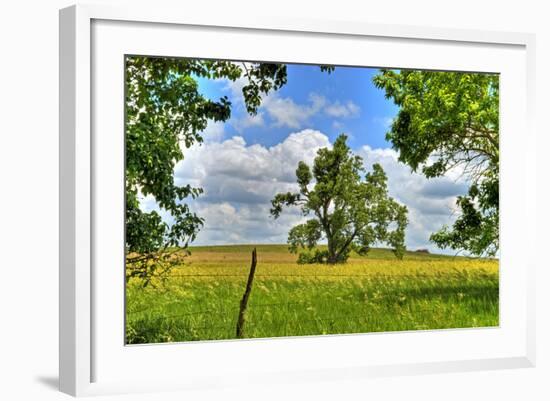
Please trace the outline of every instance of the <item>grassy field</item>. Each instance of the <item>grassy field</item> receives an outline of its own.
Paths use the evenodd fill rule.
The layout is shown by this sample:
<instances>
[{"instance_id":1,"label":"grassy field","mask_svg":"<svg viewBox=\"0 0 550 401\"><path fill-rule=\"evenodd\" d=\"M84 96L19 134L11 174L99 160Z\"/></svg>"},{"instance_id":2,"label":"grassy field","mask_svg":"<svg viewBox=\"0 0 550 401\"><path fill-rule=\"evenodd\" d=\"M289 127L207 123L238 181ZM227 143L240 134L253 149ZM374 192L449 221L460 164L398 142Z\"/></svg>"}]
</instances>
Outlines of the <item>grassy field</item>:
<instances>
[{"instance_id":1,"label":"grassy field","mask_svg":"<svg viewBox=\"0 0 550 401\"><path fill-rule=\"evenodd\" d=\"M296 264L296 255L289 253L286 245L259 245L257 271L248 307L245 335L249 338L371 332L495 326L499 325L499 288L497 260L484 260L410 252L399 262L389 250L373 249L366 258L352 254L347 264L333 266ZM126 339L129 344L186 341L234 339L240 300L243 294L250 266L252 246L191 247L192 255L186 258L184 264L173 269L167 281L154 287L141 288L138 281L128 283L126 297L127 308Z\"/></svg>"}]
</instances>

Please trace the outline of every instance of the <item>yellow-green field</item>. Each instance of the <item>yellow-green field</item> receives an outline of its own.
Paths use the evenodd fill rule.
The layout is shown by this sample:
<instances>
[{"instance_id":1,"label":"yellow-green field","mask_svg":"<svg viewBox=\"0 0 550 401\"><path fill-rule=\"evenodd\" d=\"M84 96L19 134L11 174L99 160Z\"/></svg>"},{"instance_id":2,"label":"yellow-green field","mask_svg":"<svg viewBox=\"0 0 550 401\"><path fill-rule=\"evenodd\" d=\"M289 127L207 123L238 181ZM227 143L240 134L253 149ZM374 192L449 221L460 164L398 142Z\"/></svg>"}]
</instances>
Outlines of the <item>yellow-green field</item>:
<instances>
[{"instance_id":1,"label":"yellow-green field","mask_svg":"<svg viewBox=\"0 0 550 401\"><path fill-rule=\"evenodd\" d=\"M389 250L373 249L366 258L353 254L347 264L333 266L321 265L297 265L296 256L288 252L286 245L259 245L257 270L247 312L245 336L250 338L411 330L497 326L499 322L499 296L498 261L407 252L403 260L397 260ZM239 304L243 294L250 267L252 245L197 247L191 248L192 255L186 258L184 264L173 269L165 283L143 288L138 281L129 281L126 292L127 314L126 338L129 344L185 341L235 339Z\"/></svg>"}]
</instances>

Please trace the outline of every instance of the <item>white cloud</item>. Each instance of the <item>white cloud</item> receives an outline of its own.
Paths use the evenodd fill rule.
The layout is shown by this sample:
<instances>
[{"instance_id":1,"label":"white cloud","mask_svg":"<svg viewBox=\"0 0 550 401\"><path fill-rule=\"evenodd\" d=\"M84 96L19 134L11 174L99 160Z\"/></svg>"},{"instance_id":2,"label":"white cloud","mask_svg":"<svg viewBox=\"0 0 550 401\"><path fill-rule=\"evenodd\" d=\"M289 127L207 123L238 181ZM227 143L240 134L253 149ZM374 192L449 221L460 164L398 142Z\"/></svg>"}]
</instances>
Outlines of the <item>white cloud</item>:
<instances>
[{"instance_id":1,"label":"white cloud","mask_svg":"<svg viewBox=\"0 0 550 401\"><path fill-rule=\"evenodd\" d=\"M316 94L311 94L309 98L309 102L305 104L299 104L288 97L281 97L278 92L272 92L267 95L261 93L261 105L256 116L250 116L245 110L242 89L248 82L247 77L242 77L234 81L227 80L226 89L230 91L232 103L238 106L243 115L242 117L232 117L231 123L238 131L255 126L260 126L265 124L265 117L269 116L274 126L281 127L287 127L293 129L299 129L308 121L310 117L319 112L326 103L325 98Z\"/></svg>"},{"instance_id":2,"label":"white cloud","mask_svg":"<svg viewBox=\"0 0 550 401\"><path fill-rule=\"evenodd\" d=\"M235 179L244 179L258 182L253 185L271 182L295 183L295 170L299 161L312 162L318 149L322 147L329 147L330 143L327 136L316 130L307 129L299 132L290 134L283 142L268 148L258 144L248 145L242 137L237 136L219 143L206 143L201 146L195 146L186 152L185 159L177 164L175 168L176 183L181 184L192 178L202 184L221 176L224 180Z\"/></svg>"},{"instance_id":3,"label":"white cloud","mask_svg":"<svg viewBox=\"0 0 550 401\"><path fill-rule=\"evenodd\" d=\"M249 82L244 76L234 81L226 80L226 90L230 90L232 103L238 106L244 114L243 117L232 117L231 124L240 132L246 128L265 125L266 121L266 117L269 117L273 125L277 127L286 127L292 129L300 129L307 125L312 117L320 113L323 113L330 117L339 118L350 118L357 117L360 113L360 107L350 100L343 102L337 101L331 102L323 96L313 92L309 94L307 102L303 103L298 103L290 97L283 97L277 92L271 92L267 95L261 95L261 105L256 116L251 116L245 112L242 91L243 87Z\"/></svg>"},{"instance_id":4,"label":"white cloud","mask_svg":"<svg viewBox=\"0 0 550 401\"><path fill-rule=\"evenodd\" d=\"M324 110L326 114L332 117L340 118L357 117L360 112L360 108L356 104L351 101L345 103L341 103L337 101L333 103L326 106Z\"/></svg>"},{"instance_id":5,"label":"white cloud","mask_svg":"<svg viewBox=\"0 0 550 401\"><path fill-rule=\"evenodd\" d=\"M276 220L269 216L269 205L265 204L232 204L224 202L221 203L206 203L197 205L196 212L205 219L206 224L199 233L195 245L205 244L220 245L231 243L235 244L242 243L252 244L269 243L281 244L286 243L289 228L306 220L297 210L289 210Z\"/></svg>"},{"instance_id":6,"label":"white cloud","mask_svg":"<svg viewBox=\"0 0 550 401\"><path fill-rule=\"evenodd\" d=\"M261 108L267 112L274 122L274 126L285 126L294 129L298 129L308 122L310 118L321 111L326 104L326 99L322 96L315 94L310 94L308 104L298 104L288 97L281 97L275 92L263 100Z\"/></svg>"},{"instance_id":7,"label":"white cloud","mask_svg":"<svg viewBox=\"0 0 550 401\"><path fill-rule=\"evenodd\" d=\"M351 101L343 103L337 101L330 103L324 96L314 93L310 93L307 104L297 104L290 98L286 98L280 97L276 92L264 98L261 108L266 111L273 120L275 126L285 126L294 129L302 127L309 122L312 117L318 114L323 113L330 117L341 118L347 118L358 117L361 108Z\"/></svg>"},{"instance_id":8,"label":"white cloud","mask_svg":"<svg viewBox=\"0 0 550 401\"><path fill-rule=\"evenodd\" d=\"M206 143L201 146L195 146L187 151L185 159L177 164L175 170L175 180L178 185L190 184L204 188L204 195L189 204L197 214L205 219L205 225L197 237L195 244L251 243L285 243L289 228L305 219L297 208L286 211L277 221L271 218L269 212L271 199L279 192L297 191L295 170L300 160L311 164L319 148L331 146L327 136L318 131L307 129L289 135L283 142L271 147L266 147L256 144L248 145L242 137L237 136L219 143Z\"/></svg>"},{"instance_id":9,"label":"white cloud","mask_svg":"<svg viewBox=\"0 0 550 401\"><path fill-rule=\"evenodd\" d=\"M442 252L428 241L430 234L438 230L445 224L452 224L456 216L456 196L466 193L468 184L465 180L447 176L427 180L423 175L411 172L411 168L398 161L398 153L391 149L373 149L368 146L363 146L357 153L363 157L366 169L370 171L373 163L379 163L383 168L388 178L388 190L391 196L401 203L407 206L409 222L406 234L407 247L411 249L427 248L435 252Z\"/></svg>"},{"instance_id":10,"label":"white cloud","mask_svg":"<svg viewBox=\"0 0 550 401\"><path fill-rule=\"evenodd\" d=\"M241 77L233 81L230 80L225 78L224 78L220 80L226 82L225 88L231 92L231 96L233 100L237 100L242 101L242 90L244 86L248 83L248 79L244 76Z\"/></svg>"},{"instance_id":11,"label":"white cloud","mask_svg":"<svg viewBox=\"0 0 550 401\"><path fill-rule=\"evenodd\" d=\"M311 165L319 148L332 146L324 133L309 128L289 135L283 142L271 147L256 144L248 145L242 137L236 136L221 142L206 142L200 146L194 146L185 152L185 159L177 164L175 170L175 180L178 185L190 184L204 188L205 193L196 200L190 202L191 209L205 219L205 225L197 237L195 244L253 243L285 243L290 228L306 219L297 208L288 208L277 221L269 216L270 201L277 192L297 191L295 170L299 161L304 161ZM388 187L390 195L408 207L409 223L406 234L406 244L409 249L427 248L435 252L440 252L429 241L429 235L454 220L456 196L466 192L468 183L455 177L444 177L428 180L422 175L411 172L409 167L399 162L397 152L391 149L375 149L365 146L355 152L363 157L365 168L370 171L373 163L380 163L388 176ZM148 210L154 209L154 200L146 198L141 205Z\"/></svg>"},{"instance_id":12,"label":"white cloud","mask_svg":"<svg viewBox=\"0 0 550 401\"><path fill-rule=\"evenodd\" d=\"M205 142L218 142L223 139L224 135L224 123L220 121L218 122L210 120L206 128L202 133L203 138Z\"/></svg>"},{"instance_id":13,"label":"white cloud","mask_svg":"<svg viewBox=\"0 0 550 401\"><path fill-rule=\"evenodd\" d=\"M231 124L238 132L242 132L245 129L252 127L260 127L265 125L264 112L259 112L255 115L251 115L247 113L241 118L231 118Z\"/></svg>"}]
</instances>

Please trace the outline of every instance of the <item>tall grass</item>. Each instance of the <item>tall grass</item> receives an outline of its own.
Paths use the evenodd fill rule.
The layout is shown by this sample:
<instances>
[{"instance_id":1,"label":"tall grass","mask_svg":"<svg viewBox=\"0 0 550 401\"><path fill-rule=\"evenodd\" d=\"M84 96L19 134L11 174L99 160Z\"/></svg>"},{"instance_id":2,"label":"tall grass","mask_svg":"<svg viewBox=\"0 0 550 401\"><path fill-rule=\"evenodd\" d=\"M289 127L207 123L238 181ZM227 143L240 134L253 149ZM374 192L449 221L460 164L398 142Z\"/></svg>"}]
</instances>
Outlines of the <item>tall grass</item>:
<instances>
[{"instance_id":1,"label":"tall grass","mask_svg":"<svg viewBox=\"0 0 550 401\"><path fill-rule=\"evenodd\" d=\"M498 326L499 285L498 280L498 261L469 259L408 252L403 260L398 262L388 250L375 250L367 257L352 256L347 264L334 266L316 265L296 265L295 255L289 254L285 246L259 246L256 277L248 309L245 333L249 338L433 329ZM127 285L127 318L126 337L129 344L186 341L234 339L240 299L245 287L252 246L223 247L203 247L192 249L192 256L180 267L173 270L169 279L155 288L142 288L137 281Z\"/></svg>"}]
</instances>

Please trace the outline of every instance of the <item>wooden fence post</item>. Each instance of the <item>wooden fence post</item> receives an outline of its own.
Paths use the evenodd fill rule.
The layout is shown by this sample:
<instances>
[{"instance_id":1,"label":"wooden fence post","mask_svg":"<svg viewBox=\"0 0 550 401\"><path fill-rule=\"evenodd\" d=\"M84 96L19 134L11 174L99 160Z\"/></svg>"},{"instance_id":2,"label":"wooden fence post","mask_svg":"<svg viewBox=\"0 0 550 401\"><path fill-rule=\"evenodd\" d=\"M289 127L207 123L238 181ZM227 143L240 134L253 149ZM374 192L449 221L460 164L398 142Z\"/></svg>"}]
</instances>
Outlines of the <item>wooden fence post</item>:
<instances>
[{"instance_id":1,"label":"wooden fence post","mask_svg":"<svg viewBox=\"0 0 550 401\"><path fill-rule=\"evenodd\" d=\"M240 307L238 319L236 329L236 334L237 338L244 338L244 330L246 319L246 314L247 306L250 295L252 289L257 261L256 247L252 252L252 260L249 274L244 294L240 302Z\"/></svg>"}]
</instances>

